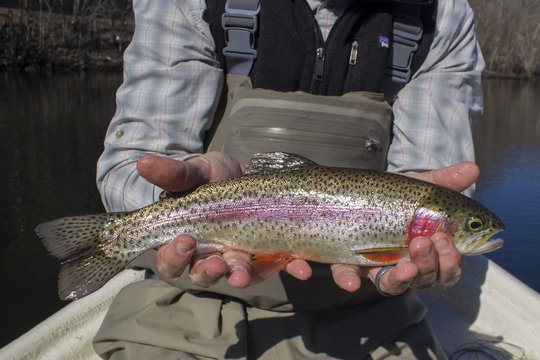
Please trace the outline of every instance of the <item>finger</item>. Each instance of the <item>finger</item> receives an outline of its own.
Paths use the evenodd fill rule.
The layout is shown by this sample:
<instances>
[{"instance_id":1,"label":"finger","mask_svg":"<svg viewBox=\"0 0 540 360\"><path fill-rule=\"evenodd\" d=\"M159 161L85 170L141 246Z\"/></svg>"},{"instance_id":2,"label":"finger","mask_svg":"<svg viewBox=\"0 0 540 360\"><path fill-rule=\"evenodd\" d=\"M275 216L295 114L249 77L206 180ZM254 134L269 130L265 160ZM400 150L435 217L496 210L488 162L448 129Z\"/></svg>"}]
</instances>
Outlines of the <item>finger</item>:
<instances>
[{"instance_id":1,"label":"finger","mask_svg":"<svg viewBox=\"0 0 540 360\"><path fill-rule=\"evenodd\" d=\"M223 258L220 254L214 254L202 259L196 260L193 264L190 273L190 277L193 283L199 286L204 287L208 287L214 284L219 281L221 277L225 276L228 272L228 266Z\"/></svg>"},{"instance_id":2,"label":"finger","mask_svg":"<svg viewBox=\"0 0 540 360\"><path fill-rule=\"evenodd\" d=\"M440 169L414 174L406 174L412 177L418 178L456 191L462 191L473 185L478 178L480 172L478 167L475 163L469 162L464 162Z\"/></svg>"},{"instance_id":3,"label":"finger","mask_svg":"<svg viewBox=\"0 0 540 360\"><path fill-rule=\"evenodd\" d=\"M411 241L409 248L410 260L418 267L418 273L411 286L417 289L422 289L432 287L437 282L439 274L439 268L438 253L436 252L434 244L430 238L424 237L417 237Z\"/></svg>"},{"instance_id":4,"label":"finger","mask_svg":"<svg viewBox=\"0 0 540 360\"><path fill-rule=\"evenodd\" d=\"M251 278L250 269L251 255L241 251L230 250L232 251L227 251L223 254L223 258L226 263L228 267L228 283L232 286L238 288L245 288L251 284Z\"/></svg>"},{"instance_id":5,"label":"finger","mask_svg":"<svg viewBox=\"0 0 540 360\"><path fill-rule=\"evenodd\" d=\"M203 170L201 174L204 178L204 182L214 182L236 177L241 176L246 168L235 159L221 152L209 152L201 156L193 157L186 161L194 164Z\"/></svg>"},{"instance_id":6,"label":"finger","mask_svg":"<svg viewBox=\"0 0 540 360\"><path fill-rule=\"evenodd\" d=\"M446 234L442 233L437 233L432 236L432 239L439 258L439 280L440 284L447 287L455 284L459 280L461 273L461 256L450 237Z\"/></svg>"},{"instance_id":7,"label":"finger","mask_svg":"<svg viewBox=\"0 0 540 360\"><path fill-rule=\"evenodd\" d=\"M300 280L305 280L309 279L312 275L312 269L310 265L306 261L299 259L293 259L287 266L286 271L291 275L296 278Z\"/></svg>"},{"instance_id":8,"label":"finger","mask_svg":"<svg viewBox=\"0 0 540 360\"><path fill-rule=\"evenodd\" d=\"M418 269L416 265L409 261L405 261L397 264L383 275L380 281L380 290L389 295L398 295L406 291L418 274ZM375 278L381 267L373 267L368 270L368 276L374 283Z\"/></svg>"},{"instance_id":9,"label":"finger","mask_svg":"<svg viewBox=\"0 0 540 360\"><path fill-rule=\"evenodd\" d=\"M189 190L201 184L204 178L203 169L190 162L163 157L150 155L145 155L138 160L137 167L139 174L150 182L158 186L163 189L174 192L180 192Z\"/></svg>"},{"instance_id":10,"label":"finger","mask_svg":"<svg viewBox=\"0 0 540 360\"><path fill-rule=\"evenodd\" d=\"M360 288L361 284L361 280L360 275L361 271L360 267L354 265L340 264L332 264L331 267L333 278L337 285L348 292L352 292L356 291Z\"/></svg>"},{"instance_id":11,"label":"finger","mask_svg":"<svg viewBox=\"0 0 540 360\"><path fill-rule=\"evenodd\" d=\"M169 279L175 278L181 275L185 268L190 262L193 255L196 249L196 240L192 237L188 235L180 235L165 245L160 247L157 252L156 259L156 266L158 271L164 278Z\"/></svg>"}]
</instances>

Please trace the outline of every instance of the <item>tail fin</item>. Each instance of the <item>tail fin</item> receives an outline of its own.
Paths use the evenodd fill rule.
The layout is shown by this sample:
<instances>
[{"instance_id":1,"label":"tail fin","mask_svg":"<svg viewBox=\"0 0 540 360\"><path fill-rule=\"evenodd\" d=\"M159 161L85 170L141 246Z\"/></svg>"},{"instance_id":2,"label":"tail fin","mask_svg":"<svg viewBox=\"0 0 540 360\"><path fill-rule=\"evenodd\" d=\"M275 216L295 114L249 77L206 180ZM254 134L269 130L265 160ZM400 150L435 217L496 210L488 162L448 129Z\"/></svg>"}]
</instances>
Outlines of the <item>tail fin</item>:
<instances>
[{"instance_id":1,"label":"tail fin","mask_svg":"<svg viewBox=\"0 0 540 360\"><path fill-rule=\"evenodd\" d=\"M35 230L49 253L56 257L63 263L59 275L59 297L64 300L73 300L81 298L97 290L127 265L131 259L127 257L111 257L104 253L100 240L105 226L113 217L117 220L118 214L104 214L61 218L38 225Z\"/></svg>"}]
</instances>

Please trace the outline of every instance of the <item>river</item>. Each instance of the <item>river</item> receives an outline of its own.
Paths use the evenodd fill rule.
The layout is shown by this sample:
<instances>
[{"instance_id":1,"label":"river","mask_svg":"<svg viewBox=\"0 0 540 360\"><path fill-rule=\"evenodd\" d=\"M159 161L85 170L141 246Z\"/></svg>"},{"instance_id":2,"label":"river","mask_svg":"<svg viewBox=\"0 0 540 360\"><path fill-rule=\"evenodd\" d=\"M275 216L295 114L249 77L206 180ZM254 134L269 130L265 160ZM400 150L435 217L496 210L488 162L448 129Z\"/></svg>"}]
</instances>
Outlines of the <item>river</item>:
<instances>
[{"instance_id":1,"label":"river","mask_svg":"<svg viewBox=\"0 0 540 360\"><path fill-rule=\"evenodd\" d=\"M66 304L58 299L56 291L59 265L56 259L48 255L33 232L33 228L43 221L67 215L101 212L103 208L95 184L95 163L101 151L104 134L115 107L114 94L121 81L120 74L80 73L49 76L10 74L0 74L0 187L3 193L0 199L0 268L2 276L0 283L0 301L3 311L2 325L0 329L0 348ZM539 271L535 267L538 251L537 231L540 221L540 82L525 82L505 80L489 80L484 83L486 108L485 119L475 127L477 157L482 173L477 185L477 198L502 217L508 228L502 235L506 242L504 248L488 256L534 289L540 291Z\"/></svg>"},{"instance_id":2,"label":"river","mask_svg":"<svg viewBox=\"0 0 540 360\"><path fill-rule=\"evenodd\" d=\"M485 110L484 120L474 128L476 158L481 170L481 175L477 183L477 191L475 197L502 218L506 226L506 231L500 234L505 240L505 246L500 250L486 255L537 291L540 291L540 270L533 265L540 260L539 235L536 231L540 231L540 81L531 82L491 79L484 82Z\"/></svg>"}]
</instances>

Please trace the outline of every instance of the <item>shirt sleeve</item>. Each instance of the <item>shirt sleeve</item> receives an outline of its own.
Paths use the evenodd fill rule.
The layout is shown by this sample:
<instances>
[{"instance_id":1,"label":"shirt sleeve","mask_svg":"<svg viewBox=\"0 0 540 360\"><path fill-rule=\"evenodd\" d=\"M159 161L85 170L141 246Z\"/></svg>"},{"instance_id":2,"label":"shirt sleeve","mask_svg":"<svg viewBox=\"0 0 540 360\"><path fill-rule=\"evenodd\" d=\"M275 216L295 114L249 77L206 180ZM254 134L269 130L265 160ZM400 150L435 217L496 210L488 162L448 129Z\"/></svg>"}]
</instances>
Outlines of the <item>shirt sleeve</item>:
<instances>
[{"instance_id":1,"label":"shirt sleeve","mask_svg":"<svg viewBox=\"0 0 540 360\"><path fill-rule=\"evenodd\" d=\"M103 152L97 164L97 184L107 211L124 211L139 208L155 201L162 190L140 177L136 169L136 162L143 154L157 154L181 159L202 151L204 135L211 123L223 84L223 75L216 57L214 44L207 25L202 19L202 14L206 7L204 0L190 1L157 1L135 0L133 6L135 17L135 29L132 41L124 54L124 66L123 83L117 91L117 109L107 131Z\"/></svg>"},{"instance_id":2,"label":"shirt sleeve","mask_svg":"<svg viewBox=\"0 0 540 360\"><path fill-rule=\"evenodd\" d=\"M472 136L472 125L481 117L483 109L481 74L484 68L484 61L480 51L475 32L473 14L466 0L440 0L437 16L436 29L430 51L424 62L411 81L398 93L398 97L393 106L394 118L393 137L388 156L388 172L419 172L443 167L463 161L474 161L474 152Z\"/></svg>"}]
</instances>

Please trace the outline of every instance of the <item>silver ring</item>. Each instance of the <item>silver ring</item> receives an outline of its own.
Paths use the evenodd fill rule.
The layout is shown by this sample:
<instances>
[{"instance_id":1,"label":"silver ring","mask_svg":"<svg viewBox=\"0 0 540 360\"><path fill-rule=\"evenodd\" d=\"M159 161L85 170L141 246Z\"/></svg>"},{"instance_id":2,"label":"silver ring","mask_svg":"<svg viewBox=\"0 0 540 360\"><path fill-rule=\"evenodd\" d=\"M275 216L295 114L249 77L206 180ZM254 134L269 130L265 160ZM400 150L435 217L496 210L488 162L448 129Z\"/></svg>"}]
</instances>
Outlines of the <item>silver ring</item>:
<instances>
[{"instance_id":1,"label":"silver ring","mask_svg":"<svg viewBox=\"0 0 540 360\"><path fill-rule=\"evenodd\" d=\"M392 297L393 295L387 293L381 290L380 285L380 281L383 275L392 268L394 267L392 266L383 266L378 272L375 277L374 282L376 288L379 293L380 294L386 297Z\"/></svg>"}]
</instances>

